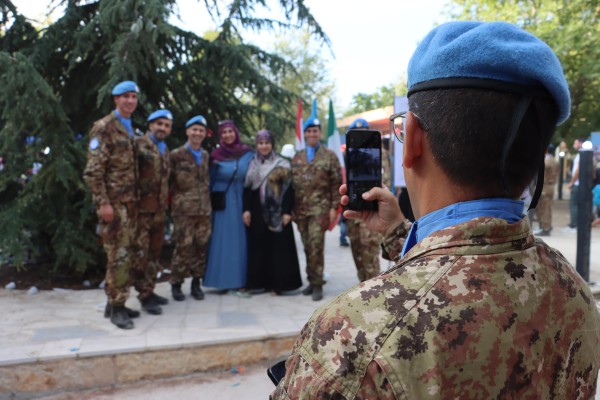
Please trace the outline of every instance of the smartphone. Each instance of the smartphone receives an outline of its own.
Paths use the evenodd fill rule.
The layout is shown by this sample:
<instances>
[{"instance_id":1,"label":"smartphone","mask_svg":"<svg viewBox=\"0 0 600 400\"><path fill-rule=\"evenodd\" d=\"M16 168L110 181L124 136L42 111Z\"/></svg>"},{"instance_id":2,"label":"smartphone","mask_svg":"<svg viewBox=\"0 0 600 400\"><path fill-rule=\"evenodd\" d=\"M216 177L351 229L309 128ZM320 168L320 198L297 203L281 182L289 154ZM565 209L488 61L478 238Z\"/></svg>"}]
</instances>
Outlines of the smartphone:
<instances>
[{"instance_id":1,"label":"smartphone","mask_svg":"<svg viewBox=\"0 0 600 400\"><path fill-rule=\"evenodd\" d=\"M267 369L267 374L273 383L277 386L282 379L284 378L286 371L286 369L285 364L286 360L282 360Z\"/></svg>"},{"instance_id":2,"label":"smartphone","mask_svg":"<svg viewBox=\"0 0 600 400\"><path fill-rule=\"evenodd\" d=\"M359 211L374 211L378 210L377 201L365 201L361 198L363 193L375 187L381 187L382 173L381 147L382 143L381 132L376 130L368 130L352 129L346 132L346 174L347 194L349 198L348 209Z\"/></svg>"}]
</instances>

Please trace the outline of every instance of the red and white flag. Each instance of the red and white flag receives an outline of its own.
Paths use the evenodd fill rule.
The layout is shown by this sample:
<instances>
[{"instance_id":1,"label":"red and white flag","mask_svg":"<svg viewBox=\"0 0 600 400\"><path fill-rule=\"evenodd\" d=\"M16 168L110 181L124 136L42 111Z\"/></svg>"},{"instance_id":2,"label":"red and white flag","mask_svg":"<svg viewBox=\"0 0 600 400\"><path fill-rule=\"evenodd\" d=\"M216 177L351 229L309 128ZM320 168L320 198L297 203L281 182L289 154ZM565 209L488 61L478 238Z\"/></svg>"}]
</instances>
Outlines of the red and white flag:
<instances>
[{"instance_id":1,"label":"red and white flag","mask_svg":"<svg viewBox=\"0 0 600 400\"><path fill-rule=\"evenodd\" d=\"M305 145L303 131L302 104L302 100L298 98L298 103L296 121L296 151L300 151L300 150L304 149Z\"/></svg>"}]
</instances>

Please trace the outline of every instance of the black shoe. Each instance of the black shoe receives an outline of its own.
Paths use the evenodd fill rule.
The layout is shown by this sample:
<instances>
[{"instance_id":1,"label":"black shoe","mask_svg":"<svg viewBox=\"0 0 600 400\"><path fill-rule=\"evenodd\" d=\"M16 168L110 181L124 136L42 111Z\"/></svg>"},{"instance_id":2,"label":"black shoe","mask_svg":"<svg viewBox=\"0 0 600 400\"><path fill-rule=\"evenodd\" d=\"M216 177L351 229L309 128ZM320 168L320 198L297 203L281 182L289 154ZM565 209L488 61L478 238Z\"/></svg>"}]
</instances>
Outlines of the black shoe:
<instances>
[{"instance_id":1,"label":"black shoe","mask_svg":"<svg viewBox=\"0 0 600 400\"><path fill-rule=\"evenodd\" d=\"M150 296L157 304L161 305L165 305L169 303L169 301L167 298L160 296L153 292L152 292Z\"/></svg>"},{"instance_id":2,"label":"black shoe","mask_svg":"<svg viewBox=\"0 0 600 400\"><path fill-rule=\"evenodd\" d=\"M311 295L313 292L313 287L310 283L307 287L302 290L302 294L306 296Z\"/></svg>"},{"instance_id":3,"label":"black shoe","mask_svg":"<svg viewBox=\"0 0 600 400\"><path fill-rule=\"evenodd\" d=\"M535 235L537 236L549 236L551 235L550 230L542 230Z\"/></svg>"},{"instance_id":4,"label":"black shoe","mask_svg":"<svg viewBox=\"0 0 600 400\"><path fill-rule=\"evenodd\" d=\"M142 309L150 314L154 315L158 315L162 314L162 310L161 305L156 302L152 296L149 296L148 298L141 300L140 301L142 305Z\"/></svg>"},{"instance_id":5,"label":"black shoe","mask_svg":"<svg viewBox=\"0 0 600 400\"><path fill-rule=\"evenodd\" d=\"M194 299L199 300L203 300L205 296L201 288L200 282L200 278L193 278L191 282L191 295Z\"/></svg>"},{"instance_id":6,"label":"black shoe","mask_svg":"<svg viewBox=\"0 0 600 400\"><path fill-rule=\"evenodd\" d=\"M312 295L312 300L314 301L318 301L323 299L323 293L322 286L313 286Z\"/></svg>"},{"instance_id":7,"label":"black shoe","mask_svg":"<svg viewBox=\"0 0 600 400\"><path fill-rule=\"evenodd\" d=\"M343 247L349 247L349 243L345 242L344 243L340 243L340 246Z\"/></svg>"},{"instance_id":8,"label":"black shoe","mask_svg":"<svg viewBox=\"0 0 600 400\"><path fill-rule=\"evenodd\" d=\"M124 306L116 306L112 305L111 310L110 321L119 328L124 329L133 329L135 324L131 320Z\"/></svg>"},{"instance_id":9,"label":"black shoe","mask_svg":"<svg viewBox=\"0 0 600 400\"><path fill-rule=\"evenodd\" d=\"M182 293L181 288L181 284L172 284L171 290L173 299L177 301L181 301L185 300L185 295Z\"/></svg>"},{"instance_id":10,"label":"black shoe","mask_svg":"<svg viewBox=\"0 0 600 400\"><path fill-rule=\"evenodd\" d=\"M124 307L130 319L131 318L137 318L140 316L140 312L126 307ZM105 319L110 317L111 307L109 303L107 303L105 309L104 315Z\"/></svg>"}]
</instances>

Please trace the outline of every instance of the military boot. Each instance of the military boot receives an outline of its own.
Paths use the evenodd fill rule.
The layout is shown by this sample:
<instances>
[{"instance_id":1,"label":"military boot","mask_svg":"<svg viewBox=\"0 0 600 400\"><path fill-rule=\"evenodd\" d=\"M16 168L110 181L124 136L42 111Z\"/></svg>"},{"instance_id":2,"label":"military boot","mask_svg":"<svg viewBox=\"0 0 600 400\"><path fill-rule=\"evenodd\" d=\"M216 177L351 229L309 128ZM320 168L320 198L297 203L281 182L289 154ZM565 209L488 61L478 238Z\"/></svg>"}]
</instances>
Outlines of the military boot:
<instances>
[{"instance_id":1,"label":"military boot","mask_svg":"<svg viewBox=\"0 0 600 400\"><path fill-rule=\"evenodd\" d=\"M118 306L112 305L111 310L110 321L119 328L124 329L133 329L135 324L131 320L127 313L125 306Z\"/></svg>"},{"instance_id":2,"label":"military boot","mask_svg":"<svg viewBox=\"0 0 600 400\"><path fill-rule=\"evenodd\" d=\"M160 305L165 305L169 302L167 298L160 296L153 292L152 292L150 296L154 301Z\"/></svg>"},{"instance_id":3,"label":"military boot","mask_svg":"<svg viewBox=\"0 0 600 400\"><path fill-rule=\"evenodd\" d=\"M312 286L312 300L314 301L318 301L323 299L323 293L322 286L318 286L314 285L316 286Z\"/></svg>"},{"instance_id":4,"label":"military boot","mask_svg":"<svg viewBox=\"0 0 600 400\"><path fill-rule=\"evenodd\" d=\"M162 314L162 309L159 303L156 302L152 296L149 296L145 299L140 299L140 301L142 305L142 309L150 314L154 315L158 315Z\"/></svg>"},{"instance_id":5,"label":"military boot","mask_svg":"<svg viewBox=\"0 0 600 400\"><path fill-rule=\"evenodd\" d=\"M131 318L137 318L140 316L140 312L126 307L124 307L130 319ZM110 316L111 311L111 307L109 303L107 302L105 309L104 316L105 318L109 318Z\"/></svg>"},{"instance_id":6,"label":"military boot","mask_svg":"<svg viewBox=\"0 0 600 400\"><path fill-rule=\"evenodd\" d=\"M200 278L193 278L191 282L191 295L194 299L199 300L203 300L204 298L204 294L201 288L200 282Z\"/></svg>"},{"instance_id":7,"label":"military boot","mask_svg":"<svg viewBox=\"0 0 600 400\"><path fill-rule=\"evenodd\" d=\"M181 290L181 284L172 284L171 287L172 296L174 300L179 301L183 301L185 298L185 296Z\"/></svg>"},{"instance_id":8,"label":"military boot","mask_svg":"<svg viewBox=\"0 0 600 400\"><path fill-rule=\"evenodd\" d=\"M302 294L306 296L311 295L313 292L313 287L310 283L306 288L302 290Z\"/></svg>"}]
</instances>

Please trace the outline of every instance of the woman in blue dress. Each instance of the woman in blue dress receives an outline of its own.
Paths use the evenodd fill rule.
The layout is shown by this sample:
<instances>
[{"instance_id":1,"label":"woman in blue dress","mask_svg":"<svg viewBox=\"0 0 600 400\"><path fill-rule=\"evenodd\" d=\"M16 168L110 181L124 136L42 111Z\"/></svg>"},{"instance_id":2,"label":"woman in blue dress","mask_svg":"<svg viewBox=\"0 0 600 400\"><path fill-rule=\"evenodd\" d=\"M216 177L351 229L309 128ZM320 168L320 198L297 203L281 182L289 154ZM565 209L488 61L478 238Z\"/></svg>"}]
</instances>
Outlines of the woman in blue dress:
<instances>
[{"instance_id":1,"label":"woman in blue dress","mask_svg":"<svg viewBox=\"0 0 600 400\"><path fill-rule=\"evenodd\" d=\"M249 164L254 155L251 148L247 145L241 143L239 131L232 120L221 121L218 129L219 147L211 152L209 169L211 194L218 191L225 192L225 208L217 211L213 206L212 217L212 235L208 252L206 275L203 282L204 286L213 287L243 297L249 297L248 293L242 289L246 287L247 265L247 233L242 219L244 183Z\"/></svg>"}]
</instances>

